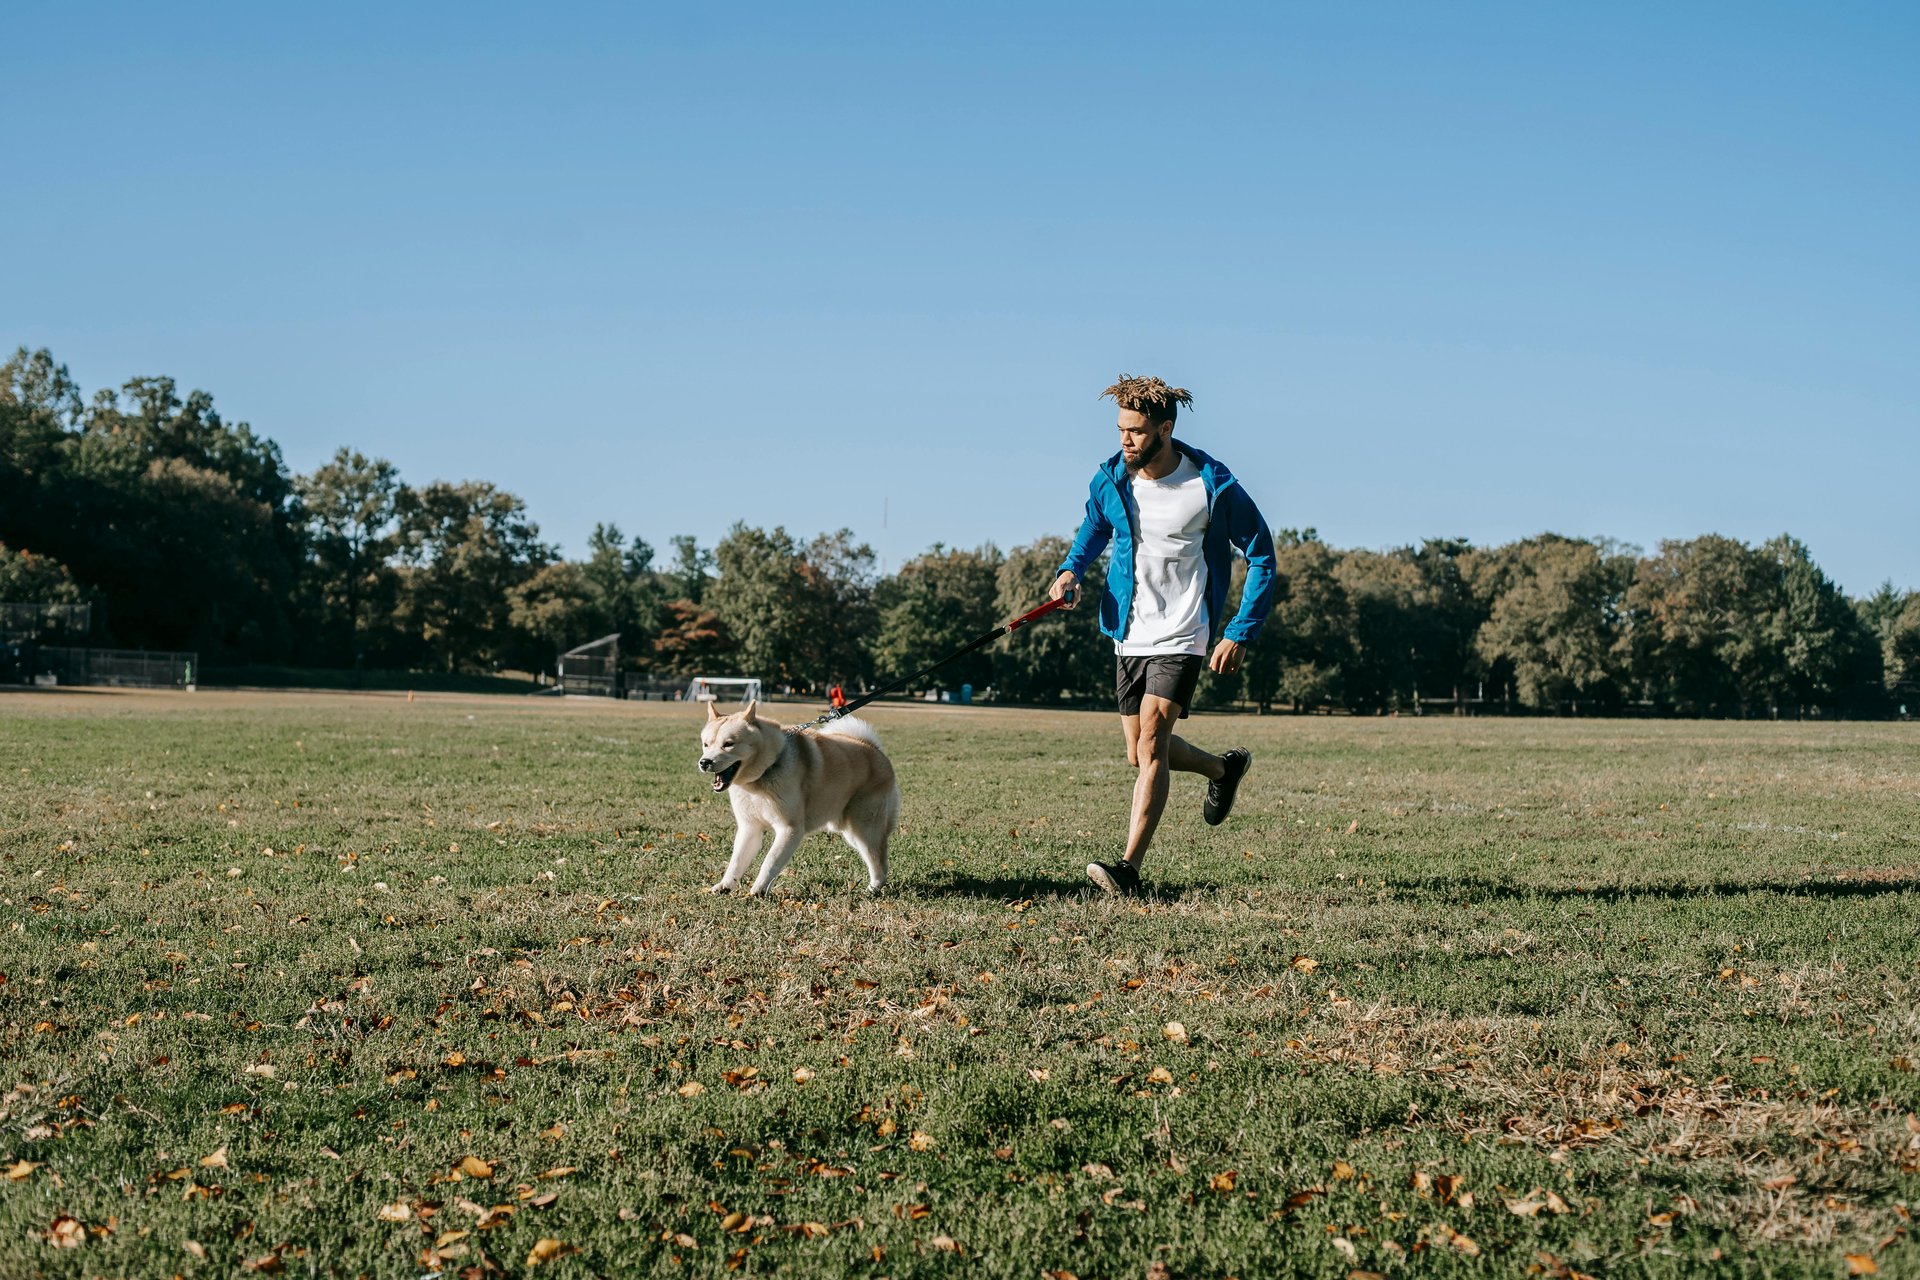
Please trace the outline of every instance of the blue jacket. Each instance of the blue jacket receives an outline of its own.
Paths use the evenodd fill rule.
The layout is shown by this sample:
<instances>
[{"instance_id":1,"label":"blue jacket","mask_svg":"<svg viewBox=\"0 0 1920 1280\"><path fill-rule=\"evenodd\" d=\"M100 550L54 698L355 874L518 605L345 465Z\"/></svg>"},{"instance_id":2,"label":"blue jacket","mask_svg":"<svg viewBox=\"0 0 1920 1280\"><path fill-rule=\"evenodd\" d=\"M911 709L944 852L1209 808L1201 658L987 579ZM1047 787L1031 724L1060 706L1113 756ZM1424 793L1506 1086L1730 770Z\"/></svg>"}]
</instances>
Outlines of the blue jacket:
<instances>
[{"instance_id":1,"label":"blue jacket","mask_svg":"<svg viewBox=\"0 0 1920 1280\"><path fill-rule=\"evenodd\" d=\"M1271 607L1275 586L1275 554L1270 532L1254 502L1224 464L1177 439L1172 446L1194 461L1201 474L1209 508L1209 522L1203 543L1210 625L1219 636L1229 587L1232 550L1239 550L1249 562L1238 613L1224 625L1224 638L1247 644L1257 637ZM1100 610L1100 629L1115 640L1124 640L1134 593L1134 550L1136 536L1121 487L1131 482L1118 451L1093 475L1083 521L1067 556L1058 569L1081 577L1112 540L1113 548Z\"/></svg>"}]
</instances>

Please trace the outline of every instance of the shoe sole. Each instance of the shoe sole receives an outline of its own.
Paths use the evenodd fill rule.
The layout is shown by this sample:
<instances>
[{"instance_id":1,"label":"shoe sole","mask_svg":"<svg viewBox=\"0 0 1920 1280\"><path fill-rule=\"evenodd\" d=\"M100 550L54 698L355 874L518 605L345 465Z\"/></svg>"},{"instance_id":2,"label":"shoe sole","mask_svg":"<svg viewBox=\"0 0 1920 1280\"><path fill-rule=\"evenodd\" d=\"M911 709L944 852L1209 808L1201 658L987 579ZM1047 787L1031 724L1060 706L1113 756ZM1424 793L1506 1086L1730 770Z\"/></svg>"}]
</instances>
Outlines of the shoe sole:
<instances>
[{"instance_id":1,"label":"shoe sole","mask_svg":"<svg viewBox=\"0 0 1920 1280\"><path fill-rule=\"evenodd\" d=\"M1102 865L1095 863L1087 866L1087 874L1094 884L1110 896L1126 896L1129 891L1120 885Z\"/></svg>"}]
</instances>

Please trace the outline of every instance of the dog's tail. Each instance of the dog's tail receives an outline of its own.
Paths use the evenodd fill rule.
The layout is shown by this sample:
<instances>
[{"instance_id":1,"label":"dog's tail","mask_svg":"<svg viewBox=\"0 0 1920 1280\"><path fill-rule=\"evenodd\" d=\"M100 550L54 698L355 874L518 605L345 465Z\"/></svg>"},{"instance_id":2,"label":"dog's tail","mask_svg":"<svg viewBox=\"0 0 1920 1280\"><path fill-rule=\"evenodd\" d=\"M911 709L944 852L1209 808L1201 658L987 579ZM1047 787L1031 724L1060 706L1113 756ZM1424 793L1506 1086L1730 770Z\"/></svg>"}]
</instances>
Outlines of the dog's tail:
<instances>
[{"instance_id":1,"label":"dog's tail","mask_svg":"<svg viewBox=\"0 0 1920 1280\"><path fill-rule=\"evenodd\" d=\"M820 733L855 738L880 750L881 744L877 734L870 724L856 717L844 717L830 721L821 727Z\"/></svg>"}]
</instances>

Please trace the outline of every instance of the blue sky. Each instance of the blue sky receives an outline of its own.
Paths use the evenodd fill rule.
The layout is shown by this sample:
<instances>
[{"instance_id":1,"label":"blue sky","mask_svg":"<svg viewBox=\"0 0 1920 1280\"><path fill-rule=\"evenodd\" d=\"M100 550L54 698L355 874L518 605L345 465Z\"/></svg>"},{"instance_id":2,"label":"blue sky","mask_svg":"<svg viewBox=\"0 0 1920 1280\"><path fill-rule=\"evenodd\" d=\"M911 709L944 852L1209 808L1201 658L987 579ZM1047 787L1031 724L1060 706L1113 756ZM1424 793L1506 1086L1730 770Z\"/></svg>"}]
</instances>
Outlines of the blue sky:
<instances>
[{"instance_id":1,"label":"blue sky","mask_svg":"<svg viewBox=\"0 0 1920 1280\"><path fill-rule=\"evenodd\" d=\"M576 554L597 519L663 544L675 532L713 541L736 519L809 533L849 525L893 564L933 543L1011 545L1074 526L1091 467L1113 449L1112 410L1095 397L1116 372L1159 373L1196 393L1181 434L1232 464L1276 526L1315 526L1335 545L1387 546L1437 534L1493 543L1550 529L1642 543L1715 531L1754 540L1791 530L1849 591L1920 577L1920 8L1903 4L1116 5L336 6L46 5L11 12L0 108L11 125L0 343L51 347L88 388L164 372L277 440L302 471L345 444L394 459L409 480L486 478L522 495L547 536Z\"/></svg>"}]
</instances>

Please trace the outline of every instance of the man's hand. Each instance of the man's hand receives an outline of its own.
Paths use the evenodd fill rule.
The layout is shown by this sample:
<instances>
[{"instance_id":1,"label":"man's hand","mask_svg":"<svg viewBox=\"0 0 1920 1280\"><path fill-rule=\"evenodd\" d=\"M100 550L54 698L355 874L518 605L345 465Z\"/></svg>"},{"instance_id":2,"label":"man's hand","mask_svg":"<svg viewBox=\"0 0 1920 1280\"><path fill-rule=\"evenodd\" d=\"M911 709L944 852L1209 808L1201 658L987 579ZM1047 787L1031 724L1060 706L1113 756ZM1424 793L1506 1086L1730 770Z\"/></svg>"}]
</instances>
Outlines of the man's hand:
<instances>
[{"instance_id":1,"label":"man's hand","mask_svg":"<svg viewBox=\"0 0 1920 1280\"><path fill-rule=\"evenodd\" d=\"M1062 571L1055 579L1049 591L1048 600L1058 600L1072 592L1072 598L1063 607L1069 609L1077 608L1079 578L1074 573Z\"/></svg>"},{"instance_id":2,"label":"man's hand","mask_svg":"<svg viewBox=\"0 0 1920 1280\"><path fill-rule=\"evenodd\" d=\"M1214 648L1209 660L1209 668L1214 674L1229 675L1239 672L1245 651L1245 646L1240 642L1224 639Z\"/></svg>"}]
</instances>

